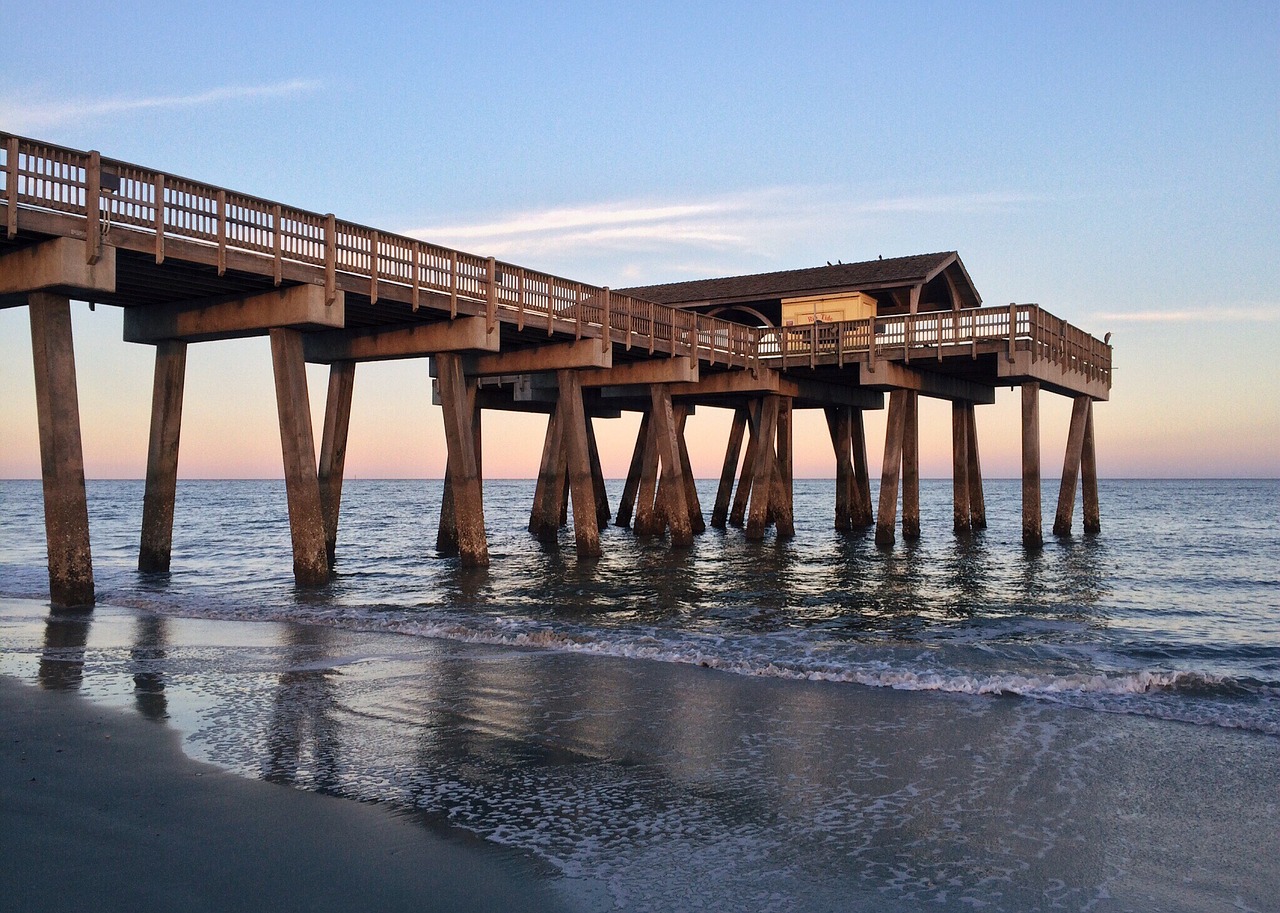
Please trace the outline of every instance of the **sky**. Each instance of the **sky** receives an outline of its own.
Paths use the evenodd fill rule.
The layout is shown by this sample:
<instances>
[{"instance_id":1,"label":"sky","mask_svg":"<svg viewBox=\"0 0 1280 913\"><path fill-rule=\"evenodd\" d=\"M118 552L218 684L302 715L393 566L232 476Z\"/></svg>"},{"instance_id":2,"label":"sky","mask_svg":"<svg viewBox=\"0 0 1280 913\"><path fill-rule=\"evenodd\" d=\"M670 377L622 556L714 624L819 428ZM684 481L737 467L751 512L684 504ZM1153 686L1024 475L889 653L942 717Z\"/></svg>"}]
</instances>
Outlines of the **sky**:
<instances>
[{"instance_id":1,"label":"sky","mask_svg":"<svg viewBox=\"0 0 1280 913\"><path fill-rule=\"evenodd\" d=\"M44 6L0 0L8 46L0 67L0 129L103 155L598 285L620 287L957 249L986 305L1033 302L1099 337L1111 332L1116 369L1111 401L1095 407L1099 473L1109 477L1280 477L1280 4L1264 3L720 3L214 4L59 4L55 24ZM258 339L193 345L189 352L179 474L189 478L279 477L282 471L268 343ZM122 341L119 310L72 304L87 476L133 479L144 475L154 350ZM446 460L440 410L432 406L425 359L358 368L347 477L440 477ZM0 312L0 479L40 476L27 312L17 308ZM485 414L485 474L492 478L536 475L545 418ZM1004 390L977 414L985 475L1017 476L1020 464L1017 391ZM695 474L718 477L731 414L704 407L688 423ZM835 461L820 413L799 413L796 426L796 476L832 476ZM949 476L949 404L924 400L921 409L921 472ZM1045 476L1058 475L1071 404L1045 393L1041 418ZM606 475L625 475L638 419L634 416L598 423ZM873 473L878 469L885 414L866 413ZM309 368L317 435L326 374Z\"/></svg>"}]
</instances>

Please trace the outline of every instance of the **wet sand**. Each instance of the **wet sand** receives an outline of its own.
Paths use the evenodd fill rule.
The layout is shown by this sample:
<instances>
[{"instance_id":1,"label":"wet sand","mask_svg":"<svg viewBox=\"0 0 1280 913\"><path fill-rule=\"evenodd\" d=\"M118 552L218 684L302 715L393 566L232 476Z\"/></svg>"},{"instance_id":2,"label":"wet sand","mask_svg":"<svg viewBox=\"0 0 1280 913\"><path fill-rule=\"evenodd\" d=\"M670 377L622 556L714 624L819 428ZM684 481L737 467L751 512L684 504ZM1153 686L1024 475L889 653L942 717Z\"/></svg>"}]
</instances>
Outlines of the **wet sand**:
<instances>
[{"instance_id":1,"label":"wet sand","mask_svg":"<svg viewBox=\"0 0 1280 913\"><path fill-rule=\"evenodd\" d=\"M92 703L74 695L45 692L0 676L0 719L4 720L0 757L0 906L13 911L94 910L278 911L397 910L485 911L558 909L531 864L497 846L446 840L385 808L239 777L184 756L176 733L162 724Z\"/></svg>"}]
</instances>

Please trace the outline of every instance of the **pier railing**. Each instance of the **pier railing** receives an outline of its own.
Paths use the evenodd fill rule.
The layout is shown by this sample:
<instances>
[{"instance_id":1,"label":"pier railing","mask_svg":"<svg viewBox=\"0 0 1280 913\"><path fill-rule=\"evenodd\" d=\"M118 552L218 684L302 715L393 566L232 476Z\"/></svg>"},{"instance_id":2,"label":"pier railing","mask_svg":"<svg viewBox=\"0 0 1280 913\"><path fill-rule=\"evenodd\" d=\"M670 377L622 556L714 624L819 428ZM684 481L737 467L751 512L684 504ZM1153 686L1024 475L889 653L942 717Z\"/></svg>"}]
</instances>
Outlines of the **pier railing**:
<instances>
[{"instance_id":1,"label":"pier railing","mask_svg":"<svg viewBox=\"0 0 1280 913\"><path fill-rule=\"evenodd\" d=\"M313 268L333 300L340 276L356 278L374 303L394 285L416 311L425 293L447 300L453 317L462 301L467 312L483 312L492 321L590 337L666 355L688 355L713 363L743 366L756 363L755 329L669 306L635 299L600 288L345 221L111 159L0 132L0 200L4 201L7 235L16 235L19 205L84 217L87 242L96 250L112 226L152 236L157 262L163 262L166 239L175 238L216 248L221 269L228 250L260 257L262 271L279 280L284 262Z\"/></svg>"},{"instance_id":2,"label":"pier railing","mask_svg":"<svg viewBox=\"0 0 1280 913\"><path fill-rule=\"evenodd\" d=\"M1006 341L1010 357L1018 347L1059 366L1110 383L1110 346L1032 305L939 312L775 329L751 327L640 299L412 238L390 233L115 160L0 132L0 193L8 237L16 236L19 206L83 217L91 256L114 227L150 236L157 263L164 261L166 239L179 239L216 249L219 271L225 269L228 250L258 258L260 271L280 281L285 262L312 270L315 283L324 285L333 301L341 275L346 289L354 285L374 302L393 287L415 312L428 294L437 308L485 314L492 325L504 324L588 337L653 354L687 355L712 364L755 367L765 362L783 368L881 358L922 359Z\"/></svg>"},{"instance_id":3,"label":"pier railing","mask_svg":"<svg viewBox=\"0 0 1280 913\"><path fill-rule=\"evenodd\" d=\"M784 368L881 359L924 362L968 352L973 355L999 350L1012 359L1016 351L1029 351L1032 362L1043 360L1090 380L1111 384L1111 346L1032 304L1003 307L944 311L760 330L758 351L762 364Z\"/></svg>"}]
</instances>

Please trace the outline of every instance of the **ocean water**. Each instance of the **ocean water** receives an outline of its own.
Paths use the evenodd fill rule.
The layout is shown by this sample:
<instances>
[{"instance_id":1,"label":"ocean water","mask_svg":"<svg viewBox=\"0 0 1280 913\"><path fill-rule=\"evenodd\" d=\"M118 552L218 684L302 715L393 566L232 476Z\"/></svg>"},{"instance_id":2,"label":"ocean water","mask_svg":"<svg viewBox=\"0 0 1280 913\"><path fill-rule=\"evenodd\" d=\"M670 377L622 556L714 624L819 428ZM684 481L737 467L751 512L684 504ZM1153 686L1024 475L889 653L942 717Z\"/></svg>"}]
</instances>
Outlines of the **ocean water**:
<instances>
[{"instance_id":1,"label":"ocean water","mask_svg":"<svg viewBox=\"0 0 1280 913\"><path fill-rule=\"evenodd\" d=\"M0 671L136 709L180 727L191 753L239 772L376 802L531 853L557 881L574 909L1267 909L1280 883L1280 481L1102 481L1102 534L1053 539L1033 553L1021 547L1019 483L987 481L988 530L962 537L951 533L950 481L922 483L922 540L879 551L867 535L832 530L832 481L795 482L796 539L747 543L738 530L709 531L684 553L613 527L602 534L603 559L578 562L568 527L557 546L542 546L525 531L533 483L489 480L484 488L492 567L468 570L434 553L440 482L351 480L345 485L335 581L319 591L294 588L282 482L180 482L170 574L136 572L141 482L89 482L90 520L100 609L90 618L49 618L39 482L0 482ZM1045 484L1048 522L1057 491ZM704 507L715 488L699 483Z\"/></svg>"}]
</instances>

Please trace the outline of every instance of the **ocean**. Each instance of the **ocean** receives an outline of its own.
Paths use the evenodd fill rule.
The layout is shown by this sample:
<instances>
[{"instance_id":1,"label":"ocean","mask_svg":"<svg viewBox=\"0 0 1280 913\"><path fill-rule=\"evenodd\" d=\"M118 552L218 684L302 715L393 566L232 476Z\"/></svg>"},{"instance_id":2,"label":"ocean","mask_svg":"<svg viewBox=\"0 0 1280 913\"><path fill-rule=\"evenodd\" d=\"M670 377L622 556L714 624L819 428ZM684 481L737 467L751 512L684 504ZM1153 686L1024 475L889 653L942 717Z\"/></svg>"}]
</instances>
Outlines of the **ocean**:
<instances>
[{"instance_id":1,"label":"ocean","mask_svg":"<svg viewBox=\"0 0 1280 913\"><path fill-rule=\"evenodd\" d=\"M987 530L959 537L951 531L950 480L921 482L921 540L880 551L867 534L833 531L833 481L796 480L794 540L747 542L739 530L707 531L685 552L614 527L602 532L602 559L578 562L570 525L557 546L543 546L526 531L533 482L486 480L484 493L492 566L470 570L434 553L440 482L349 480L344 487L336 580L319 591L294 588L283 483L276 481L180 481L171 573L146 576L135 570L143 488L138 481L90 481L89 508L99 608L90 616L49 617L40 483L0 481L0 673L140 711L181 730L187 752L240 773L391 806L433 827L515 847L542 865L571 910L1275 909L1280 873L1280 481L1101 481L1102 534L1071 536L1030 552L1021 545L1020 482L987 480ZM1057 485L1045 483L1047 534ZM698 483L704 507L714 498L714 482Z\"/></svg>"}]
</instances>

